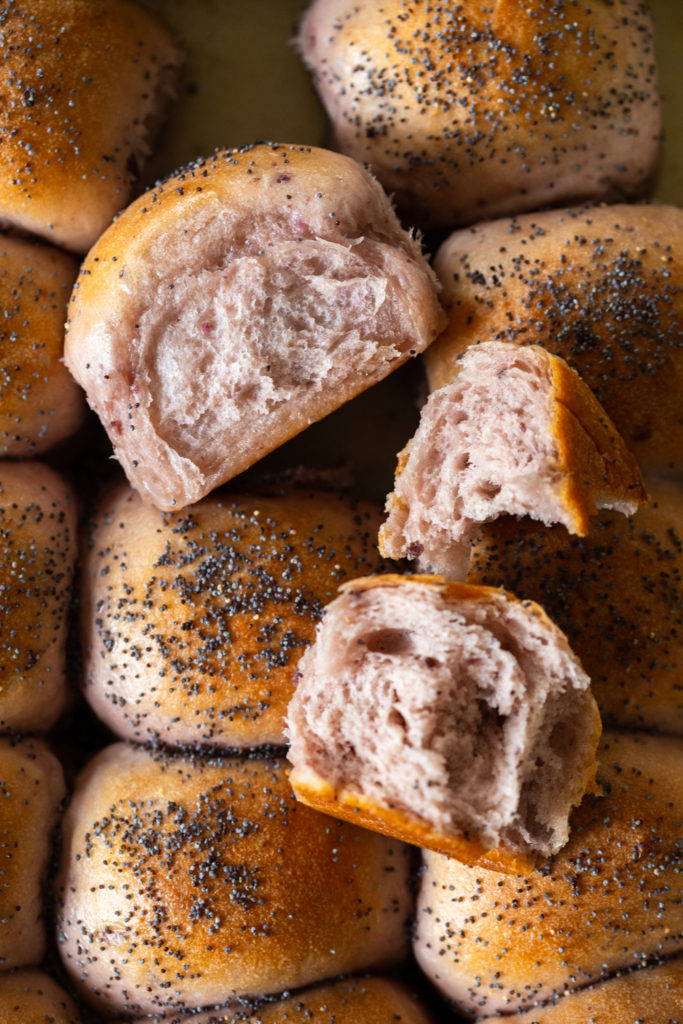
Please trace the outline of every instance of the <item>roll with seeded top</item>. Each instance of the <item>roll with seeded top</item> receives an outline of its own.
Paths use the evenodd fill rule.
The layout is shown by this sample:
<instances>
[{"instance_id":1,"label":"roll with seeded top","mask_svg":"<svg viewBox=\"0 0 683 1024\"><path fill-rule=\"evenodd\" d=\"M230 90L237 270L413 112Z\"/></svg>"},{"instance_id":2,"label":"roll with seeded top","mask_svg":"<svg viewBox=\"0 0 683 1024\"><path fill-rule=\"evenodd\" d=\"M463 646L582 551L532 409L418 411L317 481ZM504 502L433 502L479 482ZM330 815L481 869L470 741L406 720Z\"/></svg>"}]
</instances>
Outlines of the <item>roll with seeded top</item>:
<instances>
[{"instance_id":1,"label":"roll with seeded top","mask_svg":"<svg viewBox=\"0 0 683 1024\"><path fill-rule=\"evenodd\" d=\"M401 983L393 979L365 977L340 981L300 991L295 995L250 1006L242 1000L238 1006L234 1002L222 1009L216 1008L198 1013L174 1012L162 1016L154 1015L141 1018L134 1024L376 1024L385 1024L389 1021L405 1024L432 1024L433 1019Z\"/></svg>"},{"instance_id":2,"label":"roll with seeded top","mask_svg":"<svg viewBox=\"0 0 683 1024\"><path fill-rule=\"evenodd\" d=\"M242 494L220 490L178 513L163 513L145 505L133 489L124 484L103 499L93 517L84 563L81 608L86 698L102 720L122 738L178 745L237 747L284 743L284 715L294 689L299 657L312 640L323 609L344 581L382 568L375 544L379 509L339 493L295 489L282 494Z\"/></svg>"},{"instance_id":3,"label":"roll with seeded top","mask_svg":"<svg viewBox=\"0 0 683 1024\"><path fill-rule=\"evenodd\" d=\"M681 830L683 747L678 739L607 731L600 745L598 777L601 793L588 795L572 815L570 840L563 850L521 877L506 876L426 851L418 901L414 951L423 972L469 1018L530 1009L549 999L570 1000L565 994L630 968L680 953L683 948Z\"/></svg>"},{"instance_id":4,"label":"roll with seeded top","mask_svg":"<svg viewBox=\"0 0 683 1024\"><path fill-rule=\"evenodd\" d=\"M63 820L61 863L57 879L57 934L60 953L74 985L91 1004L110 1013L140 1015L218 1005L230 998L254 997L296 988L346 973L389 967L406 955L406 922L411 909L408 848L362 829L330 819L298 804L289 785L286 762L280 760L171 757L118 743L100 752L82 772Z\"/></svg>"},{"instance_id":5,"label":"roll with seeded top","mask_svg":"<svg viewBox=\"0 0 683 1024\"><path fill-rule=\"evenodd\" d=\"M368 164L397 202L407 222L438 230L562 202L619 199L641 195L651 182L661 147L661 119L650 11L643 0L567 0L446 0L314 0L301 21L297 42L331 119L336 148Z\"/></svg>"},{"instance_id":6,"label":"roll with seeded top","mask_svg":"<svg viewBox=\"0 0 683 1024\"><path fill-rule=\"evenodd\" d=\"M3 83L0 100L0 224L47 238L53 245L84 253L124 206L150 152L156 128L173 93L183 54L175 39L157 16L130 0L23 0L3 6L0 45L0 74Z\"/></svg>"},{"instance_id":7,"label":"roll with seeded top","mask_svg":"<svg viewBox=\"0 0 683 1024\"><path fill-rule=\"evenodd\" d=\"M665 205L622 205L579 208L533 214L481 224L452 234L438 250L434 264L443 286L442 300L449 316L448 327L424 357L430 389L435 390L454 381L462 353L472 345L492 341L541 346L567 361L594 393L645 473L680 475L683 465L683 210Z\"/></svg>"}]
</instances>

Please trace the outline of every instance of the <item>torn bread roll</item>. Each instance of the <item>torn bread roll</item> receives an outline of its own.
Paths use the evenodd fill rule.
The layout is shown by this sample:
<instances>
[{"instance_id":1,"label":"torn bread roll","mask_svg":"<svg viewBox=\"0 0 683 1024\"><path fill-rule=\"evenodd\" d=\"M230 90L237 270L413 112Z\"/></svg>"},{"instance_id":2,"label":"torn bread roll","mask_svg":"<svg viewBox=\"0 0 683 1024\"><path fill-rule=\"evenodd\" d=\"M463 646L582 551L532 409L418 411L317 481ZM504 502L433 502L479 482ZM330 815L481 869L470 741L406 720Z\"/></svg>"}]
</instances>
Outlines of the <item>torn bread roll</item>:
<instances>
[{"instance_id":1,"label":"torn bread roll","mask_svg":"<svg viewBox=\"0 0 683 1024\"><path fill-rule=\"evenodd\" d=\"M460 355L473 344L502 340L520 345L540 345L566 360L593 392L636 457L643 473L681 472L683 465L683 209L660 205L618 205L537 213L480 225L452 234L440 248L433 263L443 285L442 300L449 316L448 327L424 358L431 390L452 382Z\"/></svg>"},{"instance_id":2,"label":"torn bread roll","mask_svg":"<svg viewBox=\"0 0 683 1024\"><path fill-rule=\"evenodd\" d=\"M65 709L69 695L66 672L66 642L76 553L76 500L72 490L60 476L47 466L36 462L0 462L0 658L0 731L48 732Z\"/></svg>"},{"instance_id":3,"label":"torn bread roll","mask_svg":"<svg viewBox=\"0 0 683 1024\"><path fill-rule=\"evenodd\" d=\"M621 515L602 512L593 522L586 538L568 537L563 527L546 528L530 521L521 522L507 517L482 527L472 544L469 584L501 586L538 602L563 631L592 681L592 689L604 721L620 728L653 730L683 736L683 689L680 682L683 663L682 607L683 603L683 487L678 483L650 477L645 481L652 500L628 520Z\"/></svg>"},{"instance_id":4,"label":"torn bread roll","mask_svg":"<svg viewBox=\"0 0 683 1024\"><path fill-rule=\"evenodd\" d=\"M650 12L643 0L591 3L575 0L569 5L551 0L512 0L408 3L404 0L313 0L301 22L297 42L330 117L336 147L370 166L411 223L437 230L554 203L634 197L651 185L661 148L661 118Z\"/></svg>"},{"instance_id":5,"label":"torn bread roll","mask_svg":"<svg viewBox=\"0 0 683 1024\"><path fill-rule=\"evenodd\" d=\"M82 392L63 364L64 328L68 300L78 272L78 263L73 257L45 245L4 236L0 250L0 306L3 312L3 325L0 338L0 457L26 458L41 454L75 433L84 419L86 407Z\"/></svg>"},{"instance_id":6,"label":"torn bread roll","mask_svg":"<svg viewBox=\"0 0 683 1024\"><path fill-rule=\"evenodd\" d=\"M257 997L307 985L346 973L389 967L406 955L407 919L411 911L408 848L360 828L327 818L297 803L290 788L286 762L279 760L174 757L118 743L100 752L81 773L62 823L62 854L57 880L57 935L61 956L77 992L101 1011L132 1016L218 1005L228 998Z\"/></svg>"},{"instance_id":7,"label":"torn bread roll","mask_svg":"<svg viewBox=\"0 0 683 1024\"><path fill-rule=\"evenodd\" d=\"M3 144L0 148L0 221L3 225L46 237L53 244L83 254L128 201L132 185L148 155L156 126L174 90L174 84L183 56L174 39L157 16L130 0L59 0L22 0L22 4L9 4L3 14L0 65L5 86L0 104L3 127Z\"/></svg>"},{"instance_id":8,"label":"torn bread roll","mask_svg":"<svg viewBox=\"0 0 683 1024\"><path fill-rule=\"evenodd\" d=\"M8 968L38 965L43 959L47 950L44 893L52 851L52 831L57 823L61 801L67 793L61 763L41 740L0 738L0 799L2 803L2 816L0 820L0 923L0 972Z\"/></svg>"},{"instance_id":9,"label":"torn bread roll","mask_svg":"<svg viewBox=\"0 0 683 1024\"><path fill-rule=\"evenodd\" d=\"M315 808L462 859L503 868L559 850L568 838L568 814L594 780L600 721L588 679L563 635L539 607L498 590L448 583L437 577L382 576L350 582L326 610L314 644L300 661L300 678L288 712L292 785L298 798Z\"/></svg>"},{"instance_id":10,"label":"torn bread roll","mask_svg":"<svg viewBox=\"0 0 683 1024\"><path fill-rule=\"evenodd\" d=\"M283 494L243 494L218 491L180 513L162 513L145 504L130 487L124 484L103 499L92 520L83 569L81 603L86 698L100 718L120 737L141 741L161 741L170 745L209 745L217 747L246 747L265 744L284 744L284 719L300 655L313 639L323 606L335 596L340 582L382 569L375 545L379 508L338 493L295 489Z\"/></svg>"},{"instance_id":11,"label":"torn bread roll","mask_svg":"<svg viewBox=\"0 0 683 1024\"><path fill-rule=\"evenodd\" d=\"M432 273L416 241L403 231L382 188L359 164L343 156L311 147L269 144L218 153L191 166L143 196L116 221L89 254L73 294L66 340L65 361L101 418L132 486L159 508L184 507L251 465L272 449L384 377L433 341L445 323Z\"/></svg>"},{"instance_id":12,"label":"torn bread roll","mask_svg":"<svg viewBox=\"0 0 683 1024\"><path fill-rule=\"evenodd\" d=\"M635 965L632 969L618 972L613 977L570 993L566 992L556 1002L544 1004L512 1017L513 1024L635 1024L681 1024L683 1001L683 957L679 956L669 961L651 964ZM500 1016L481 1018L477 1024L501 1024Z\"/></svg>"},{"instance_id":13,"label":"torn bread roll","mask_svg":"<svg viewBox=\"0 0 683 1024\"><path fill-rule=\"evenodd\" d=\"M81 1024L81 1017L73 1000L61 986L43 970L25 968L17 970L0 972L0 1019L10 1024Z\"/></svg>"},{"instance_id":14,"label":"torn bread roll","mask_svg":"<svg viewBox=\"0 0 683 1024\"><path fill-rule=\"evenodd\" d=\"M433 1019L403 984L395 979L365 977L342 980L299 991L294 995L250 1006L242 1000L224 1008L214 1008L203 1012L191 1011L148 1016L137 1020L134 1024L377 1024L393 1021L403 1024L432 1024Z\"/></svg>"},{"instance_id":15,"label":"torn bread roll","mask_svg":"<svg viewBox=\"0 0 683 1024\"><path fill-rule=\"evenodd\" d=\"M646 497L637 463L590 390L564 360L537 346L523 348L504 342L485 342L464 352L452 381L431 394L423 408L417 432L399 456L394 490L387 498L388 517L379 533L381 554L395 558L415 558L420 569L437 572L455 580L465 580L469 566L470 541L478 525L506 513L538 519L546 524L561 523L573 534L586 535L591 515L602 507L630 515Z\"/></svg>"},{"instance_id":16,"label":"torn bread roll","mask_svg":"<svg viewBox=\"0 0 683 1024\"><path fill-rule=\"evenodd\" d=\"M683 951L683 901L681 897L681 817L683 810L683 746L678 739L623 733L605 733L599 755L599 794L588 795L572 815L571 837L563 850L523 877L511 877L425 851L418 902L414 952L424 973L463 1015L474 1017L525 1010L623 970Z\"/></svg>"}]
</instances>

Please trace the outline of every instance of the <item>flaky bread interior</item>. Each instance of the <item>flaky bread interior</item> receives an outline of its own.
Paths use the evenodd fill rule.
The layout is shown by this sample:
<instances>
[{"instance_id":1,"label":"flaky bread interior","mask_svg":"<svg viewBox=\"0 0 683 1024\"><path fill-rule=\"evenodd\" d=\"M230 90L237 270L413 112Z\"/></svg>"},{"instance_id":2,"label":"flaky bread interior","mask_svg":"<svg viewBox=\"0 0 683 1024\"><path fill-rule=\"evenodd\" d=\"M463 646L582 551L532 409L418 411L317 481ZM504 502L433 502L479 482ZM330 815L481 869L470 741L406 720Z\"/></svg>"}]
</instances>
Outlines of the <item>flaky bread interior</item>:
<instances>
[{"instance_id":1,"label":"flaky bread interior","mask_svg":"<svg viewBox=\"0 0 683 1024\"><path fill-rule=\"evenodd\" d=\"M488 522L505 513L532 517L548 525L560 523L573 533L585 535L590 515L600 508L615 509L629 516L646 496L637 464L604 411L580 377L561 359L536 346L523 348L505 342L489 342L470 348L461 359L455 379L432 394L422 412L419 430L400 455L394 492L387 499L388 518L380 532L380 547L385 556L417 558L419 568L439 572L453 579L465 579L469 563L470 541L476 524Z\"/></svg>"},{"instance_id":2,"label":"flaky bread interior","mask_svg":"<svg viewBox=\"0 0 683 1024\"><path fill-rule=\"evenodd\" d=\"M358 163L334 153L302 146L259 145L242 151L223 151L182 171L131 205L91 251L73 296L65 350L66 363L100 416L132 485L160 509L180 508L209 492L309 425L381 379L432 341L446 322L436 296L435 279L415 240L402 230L384 191Z\"/></svg>"},{"instance_id":3,"label":"flaky bread interior","mask_svg":"<svg viewBox=\"0 0 683 1024\"><path fill-rule=\"evenodd\" d=\"M314 773L335 789L355 792L364 800L420 821L446 836L472 834L486 848L501 846L522 856L557 852L568 838L567 815L594 777L599 720L588 679L563 636L538 607L492 589L449 584L437 577L387 577L352 581L327 608L315 642L299 663L301 676L288 713L293 788Z\"/></svg>"}]
</instances>

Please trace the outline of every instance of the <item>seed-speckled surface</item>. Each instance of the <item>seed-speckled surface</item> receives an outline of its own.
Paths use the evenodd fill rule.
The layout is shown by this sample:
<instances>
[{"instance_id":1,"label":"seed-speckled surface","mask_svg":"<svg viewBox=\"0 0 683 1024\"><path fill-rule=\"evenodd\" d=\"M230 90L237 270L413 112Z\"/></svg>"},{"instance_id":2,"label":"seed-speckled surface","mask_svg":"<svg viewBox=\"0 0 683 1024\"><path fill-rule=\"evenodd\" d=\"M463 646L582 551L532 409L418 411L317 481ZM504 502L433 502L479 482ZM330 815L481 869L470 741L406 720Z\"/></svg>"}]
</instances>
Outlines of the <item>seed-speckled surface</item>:
<instances>
[{"instance_id":1,"label":"seed-speckled surface","mask_svg":"<svg viewBox=\"0 0 683 1024\"><path fill-rule=\"evenodd\" d=\"M85 414L85 404L80 390L62 363L66 309L72 287L77 275L78 265L75 259L54 249L3 236L0 252L0 309L2 313L2 326L0 330L0 457L30 457L41 454L76 431Z\"/></svg>"},{"instance_id":2,"label":"seed-speckled surface","mask_svg":"<svg viewBox=\"0 0 683 1024\"><path fill-rule=\"evenodd\" d=\"M537 0L532 4L522 0L384 0L315 0L302 21L297 41L330 116L338 148L368 164L417 226L442 228L570 200L615 198L642 193L653 173L659 149L660 117L650 13L643 0Z\"/></svg>"},{"instance_id":3,"label":"seed-speckled surface","mask_svg":"<svg viewBox=\"0 0 683 1024\"><path fill-rule=\"evenodd\" d=\"M430 386L433 390L450 381L460 353L475 342L494 340L541 345L567 360L589 385L646 472L681 472L683 465L683 211L673 206L614 206L534 214L499 221L454 233L440 248L434 264L444 287L442 298L450 324L425 357Z\"/></svg>"},{"instance_id":4,"label":"seed-speckled surface","mask_svg":"<svg viewBox=\"0 0 683 1024\"><path fill-rule=\"evenodd\" d=\"M620 972L613 978L561 997L555 1002L526 1012L514 1018L515 1024L680 1024L683 1020L683 957L679 956L662 964L644 965ZM484 1018L479 1024L500 1024L500 1016Z\"/></svg>"},{"instance_id":5,"label":"seed-speckled surface","mask_svg":"<svg viewBox=\"0 0 683 1024\"><path fill-rule=\"evenodd\" d=\"M679 740L607 732L603 739L598 778L604 793L587 797L573 815L570 842L556 857L538 866L530 875L511 878L426 853L417 912L416 955L426 974L470 1016L525 1007L642 962L678 952L683 946L683 898L681 894L683 847L681 784L683 777L683 750Z\"/></svg>"},{"instance_id":6,"label":"seed-speckled surface","mask_svg":"<svg viewBox=\"0 0 683 1024\"><path fill-rule=\"evenodd\" d=\"M171 83L182 60L181 51L159 20L128 0L9 0L0 10L0 220L48 238L54 244L83 253L126 203L131 187L148 152L150 129L171 90Z\"/></svg>"},{"instance_id":7,"label":"seed-speckled surface","mask_svg":"<svg viewBox=\"0 0 683 1024\"><path fill-rule=\"evenodd\" d=\"M40 964L46 952L47 938L44 915L44 886L52 842L51 832L57 821L59 806L66 792L62 770L58 761L42 741L0 738L0 799L2 811L0 818L0 969Z\"/></svg>"},{"instance_id":8,"label":"seed-speckled surface","mask_svg":"<svg viewBox=\"0 0 683 1024\"><path fill-rule=\"evenodd\" d=\"M605 721L626 728L656 729L683 735L683 490L679 485L651 479L646 482L652 501L629 520L620 515L603 513L596 517L586 538L570 537L562 526L550 528L509 517L483 527L473 546L469 582L508 588L519 595L537 601L566 634L592 680L593 691Z\"/></svg>"},{"instance_id":9,"label":"seed-speckled surface","mask_svg":"<svg viewBox=\"0 0 683 1024\"><path fill-rule=\"evenodd\" d=\"M19 969L21 970L0 973L0 1019L9 1024L80 1024L81 1020L80 1015L72 999L47 973L39 969Z\"/></svg>"},{"instance_id":10,"label":"seed-speckled surface","mask_svg":"<svg viewBox=\"0 0 683 1024\"><path fill-rule=\"evenodd\" d=\"M269 1003L261 1002L256 1006L233 1007L190 1015L183 1013L141 1018L134 1024L310 1024L396 1024L431 1024L433 1019L401 983L395 980L369 977L341 981L302 991L292 996Z\"/></svg>"},{"instance_id":11,"label":"seed-speckled surface","mask_svg":"<svg viewBox=\"0 0 683 1024\"><path fill-rule=\"evenodd\" d=\"M60 952L73 981L93 1003L142 1015L160 1009L220 1004L230 997L277 992L352 971L394 963L405 951L405 923L410 909L407 850L400 844L317 813L295 802L284 761L169 758L119 744L105 750L84 770L64 819L57 922Z\"/></svg>"},{"instance_id":12,"label":"seed-speckled surface","mask_svg":"<svg viewBox=\"0 0 683 1024\"><path fill-rule=\"evenodd\" d=\"M76 551L76 512L75 499L69 487L49 468L39 463L5 463L0 463L0 655L0 732L11 730L46 731L53 725L62 711L67 697L65 674L65 651L68 609L71 599L72 580Z\"/></svg>"},{"instance_id":13,"label":"seed-speckled surface","mask_svg":"<svg viewBox=\"0 0 683 1024\"><path fill-rule=\"evenodd\" d=\"M313 638L323 608L344 580L378 571L382 565L374 545L380 510L370 504L329 492L296 491L280 496L216 493L180 513L162 513L143 505L138 495L125 485L104 501L94 521L85 558L82 610L86 666L86 695L102 719L123 738L239 747L267 743L284 743L284 713L292 695L298 659Z\"/></svg>"}]
</instances>

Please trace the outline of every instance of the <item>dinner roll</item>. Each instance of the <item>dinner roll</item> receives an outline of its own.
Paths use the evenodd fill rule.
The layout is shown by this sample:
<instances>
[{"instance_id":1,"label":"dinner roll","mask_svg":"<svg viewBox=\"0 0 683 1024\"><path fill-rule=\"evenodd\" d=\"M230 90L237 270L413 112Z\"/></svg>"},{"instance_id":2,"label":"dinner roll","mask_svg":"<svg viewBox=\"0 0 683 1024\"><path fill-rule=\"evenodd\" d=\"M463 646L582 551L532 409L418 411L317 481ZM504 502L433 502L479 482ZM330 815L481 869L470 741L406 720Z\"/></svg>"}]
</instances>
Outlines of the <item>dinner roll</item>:
<instances>
[{"instance_id":1,"label":"dinner roll","mask_svg":"<svg viewBox=\"0 0 683 1024\"><path fill-rule=\"evenodd\" d=\"M0 681L0 733L12 730L43 732L51 728L63 710L68 696L65 668L67 617L72 591L72 578L76 552L76 502L71 490L54 471L39 463L23 462L18 463L0 462Z\"/></svg>"},{"instance_id":2,"label":"dinner roll","mask_svg":"<svg viewBox=\"0 0 683 1024\"><path fill-rule=\"evenodd\" d=\"M388 516L379 533L380 550L386 556L416 558L419 568L440 573L454 580L466 579L470 559L470 541L478 525L506 512L564 526L572 533L586 535L591 515L599 508L610 508L630 516L646 497L637 463L588 387L564 360L537 346L523 348L504 342L485 342L464 352L454 381L432 393L423 409L417 432L398 457L395 487L386 502Z\"/></svg>"},{"instance_id":3,"label":"dinner roll","mask_svg":"<svg viewBox=\"0 0 683 1024\"><path fill-rule=\"evenodd\" d=\"M108 230L88 256L72 297L65 360L101 419L132 485L158 508L184 507L240 472L293 435L389 374L410 356L424 349L445 325L432 274L415 240L402 230L381 187L358 163L333 153L304 146L268 144L221 152L194 164L140 198Z\"/></svg>"},{"instance_id":4,"label":"dinner roll","mask_svg":"<svg viewBox=\"0 0 683 1024\"><path fill-rule=\"evenodd\" d=\"M407 847L312 811L295 802L284 761L174 758L117 743L101 752L83 771L63 821L62 861L58 875L57 932L61 955L72 979L87 1000L103 1010L140 1015L161 1010L213 1006L231 998L280 992L344 973L387 966L405 954L407 917L410 911Z\"/></svg>"},{"instance_id":5,"label":"dinner roll","mask_svg":"<svg viewBox=\"0 0 683 1024\"><path fill-rule=\"evenodd\" d=\"M71 997L43 970L27 968L0 973L0 1018L8 1024L80 1024L81 1017Z\"/></svg>"},{"instance_id":6,"label":"dinner roll","mask_svg":"<svg viewBox=\"0 0 683 1024\"><path fill-rule=\"evenodd\" d=\"M292 787L300 800L320 810L462 859L510 871L561 848L568 838L568 813L594 781L600 722L588 679L563 636L538 606L491 588L449 584L439 577L382 576L345 583L340 596L327 607L314 644L300 660L300 678L288 711Z\"/></svg>"},{"instance_id":7,"label":"dinner roll","mask_svg":"<svg viewBox=\"0 0 683 1024\"><path fill-rule=\"evenodd\" d=\"M171 94L182 56L174 39L156 16L128 0L22 0L22 4L10 3L3 12L0 65L4 86L0 101L0 224L47 237L52 244L84 253L128 200L131 186L149 152L153 129Z\"/></svg>"},{"instance_id":8,"label":"dinner roll","mask_svg":"<svg viewBox=\"0 0 683 1024\"><path fill-rule=\"evenodd\" d=\"M75 432L83 420L85 409L82 393L63 364L64 324L68 299L77 274L78 265L75 259L53 248L4 236L0 248L0 306L3 312L3 328L0 339L0 456L30 457L44 452Z\"/></svg>"},{"instance_id":9,"label":"dinner roll","mask_svg":"<svg viewBox=\"0 0 683 1024\"><path fill-rule=\"evenodd\" d=\"M660 964L647 964L642 967L619 973L613 978L567 995L555 1002L512 1017L513 1024L680 1024L683 1020L683 956ZM479 1024L500 1024L500 1016L483 1018Z\"/></svg>"},{"instance_id":10,"label":"dinner roll","mask_svg":"<svg viewBox=\"0 0 683 1024\"><path fill-rule=\"evenodd\" d=\"M683 949L683 901L681 897L681 815L683 811L683 747L678 739L614 733L604 735L598 777L603 794L587 796L572 817L570 840L562 851L524 877L514 877L462 864L426 850L418 904L415 954L426 975L467 1017L526 1008L620 971Z\"/></svg>"},{"instance_id":11,"label":"dinner roll","mask_svg":"<svg viewBox=\"0 0 683 1024\"><path fill-rule=\"evenodd\" d=\"M643 0L608 2L537 0L473 0L441 2L430 0L314 0L301 22L297 43L330 116L337 148L369 164L413 224L438 229L570 200L616 198L639 195L650 183L660 150L661 121L650 13Z\"/></svg>"},{"instance_id":12,"label":"dinner roll","mask_svg":"<svg viewBox=\"0 0 683 1024\"><path fill-rule=\"evenodd\" d=\"M434 262L444 288L443 301L449 314L449 325L425 358L431 390L453 381L459 356L471 345L490 340L540 345L565 359L581 375L613 421L645 473L683 471L683 210L671 206L622 206L579 208L502 220L454 233L441 247Z\"/></svg>"},{"instance_id":13,"label":"dinner roll","mask_svg":"<svg viewBox=\"0 0 683 1024\"><path fill-rule=\"evenodd\" d=\"M654 729L683 736L683 550L683 489L679 484L648 478L646 483L652 500L629 521L618 515L603 513L594 522L586 538L569 538L562 528L548 529L537 524L505 518L483 527L473 543L469 583L508 587L521 596L537 601L564 631L592 681L594 694L606 722L626 728Z\"/></svg>"},{"instance_id":14,"label":"dinner roll","mask_svg":"<svg viewBox=\"0 0 683 1024\"><path fill-rule=\"evenodd\" d=\"M247 1005L211 1009L198 1014L176 1013L140 1018L135 1024L217 1024L326 1024L386 1024L390 1021L402 1024L430 1024L432 1018L399 981L380 978L360 978L340 981L301 991L295 995L269 1002L263 1002L251 1008Z\"/></svg>"},{"instance_id":15,"label":"dinner roll","mask_svg":"<svg viewBox=\"0 0 683 1024\"><path fill-rule=\"evenodd\" d=\"M36 965L42 960L46 950L43 892L52 842L52 831L57 821L59 806L66 792L61 765L45 744L38 739L24 740L0 738L0 796L2 800L2 816L0 822L0 969Z\"/></svg>"},{"instance_id":16,"label":"dinner roll","mask_svg":"<svg viewBox=\"0 0 683 1024\"><path fill-rule=\"evenodd\" d=\"M377 507L337 493L305 490L269 495L216 493L180 513L163 513L144 505L140 497L125 484L107 497L96 512L85 556L81 605L87 699L101 719L123 738L233 747L284 743L284 718L302 650L311 642L323 608L343 580L379 570L381 563L374 544L379 517Z\"/></svg>"}]
</instances>

